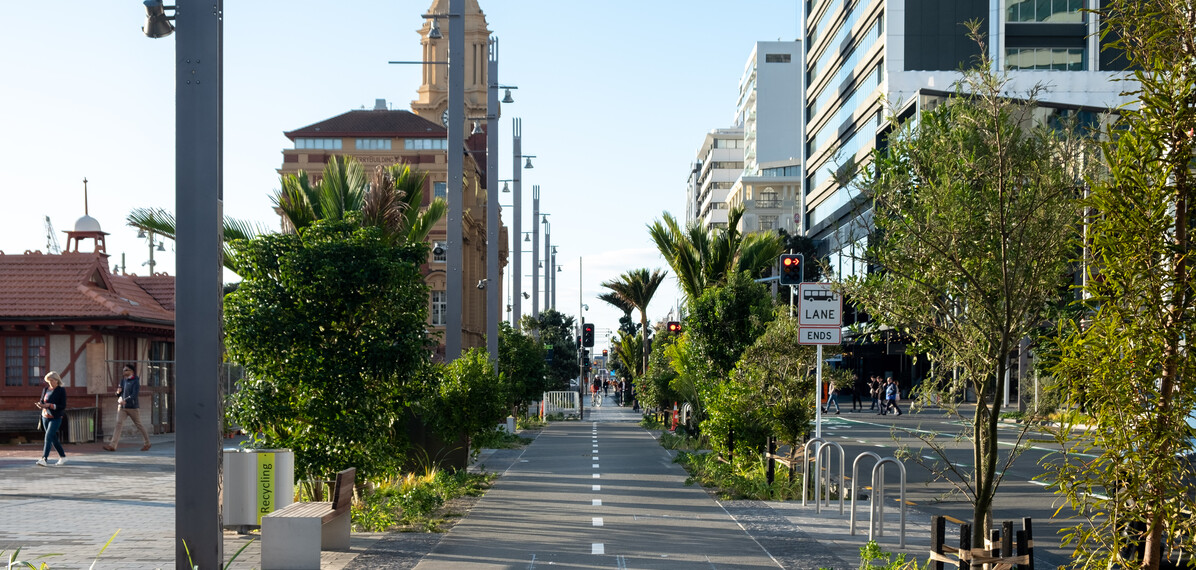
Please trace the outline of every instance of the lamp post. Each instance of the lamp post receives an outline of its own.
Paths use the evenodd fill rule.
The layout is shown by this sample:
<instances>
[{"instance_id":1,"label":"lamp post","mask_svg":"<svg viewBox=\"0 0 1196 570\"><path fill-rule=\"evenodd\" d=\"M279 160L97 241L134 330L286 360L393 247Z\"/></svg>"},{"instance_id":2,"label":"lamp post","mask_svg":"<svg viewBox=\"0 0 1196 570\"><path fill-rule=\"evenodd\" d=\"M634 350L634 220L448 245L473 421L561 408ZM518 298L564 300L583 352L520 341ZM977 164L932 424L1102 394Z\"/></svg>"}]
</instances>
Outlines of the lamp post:
<instances>
[{"instance_id":1,"label":"lamp post","mask_svg":"<svg viewBox=\"0 0 1196 570\"><path fill-rule=\"evenodd\" d=\"M220 491L223 440L219 430L223 417L221 316L222 268L221 260L222 142L222 0L199 2L176 0L175 20L182 28L175 45L176 121L176 245L177 249L175 331L176 360L175 393L176 399L175 568L219 568L223 563L223 536ZM174 30L161 0L145 0L147 18L143 33L152 38L166 37Z\"/></svg>"},{"instance_id":2,"label":"lamp post","mask_svg":"<svg viewBox=\"0 0 1196 570\"><path fill-rule=\"evenodd\" d=\"M557 246L553 246L551 256L552 266L555 270L551 273L552 275L553 283L551 299L551 308L555 310L556 304L557 283L559 276L555 274L561 272L562 266L556 264L555 262L557 254Z\"/></svg>"},{"instance_id":3,"label":"lamp post","mask_svg":"<svg viewBox=\"0 0 1196 570\"><path fill-rule=\"evenodd\" d=\"M536 264L539 258L539 225L537 222L540 218L539 207L540 189L540 185L533 185L533 208L532 219L533 223L532 236L532 262L533 266L532 279L532 317L538 319L539 315L539 273L536 269Z\"/></svg>"},{"instance_id":4,"label":"lamp post","mask_svg":"<svg viewBox=\"0 0 1196 570\"><path fill-rule=\"evenodd\" d=\"M497 124L500 110L498 96L498 39L493 37L489 40L487 111L487 209L487 277L491 285L486 294L487 300L486 307L487 325L486 329L487 347L491 363L497 365L499 346L498 322L502 317L498 284L501 278L499 264L499 217L498 161L499 145ZM513 102L508 88L506 102Z\"/></svg>"},{"instance_id":5,"label":"lamp post","mask_svg":"<svg viewBox=\"0 0 1196 570\"><path fill-rule=\"evenodd\" d=\"M449 0L449 45L448 54L449 70L447 139L448 143L446 200L447 236L446 317L446 347L445 360L452 363L461 353L463 285L463 211L464 105L464 88L465 74L464 63L465 43L464 0Z\"/></svg>"},{"instance_id":6,"label":"lamp post","mask_svg":"<svg viewBox=\"0 0 1196 570\"><path fill-rule=\"evenodd\" d=\"M520 240L521 232L521 165L520 161L521 145L521 120L513 117L512 130L513 134L512 153L513 158L512 177L512 182L514 189L513 201L512 232L513 253L512 258L514 279L512 324L516 331L521 330L520 320L521 316L522 292L521 280L522 276L521 263L522 245Z\"/></svg>"},{"instance_id":7,"label":"lamp post","mask_svg":"<svg viewBox=\"0 0 1196 570\"><path fill-rule=\"evenodd\" d=\"M551 254L550 225L547 217L551 214L541 214L544 227L545 241L544 258L541 264L544 275L544 302L543 306L546 311L550 308L550 292L552 288L552 269Z\"/></svg>"}]
</instances>

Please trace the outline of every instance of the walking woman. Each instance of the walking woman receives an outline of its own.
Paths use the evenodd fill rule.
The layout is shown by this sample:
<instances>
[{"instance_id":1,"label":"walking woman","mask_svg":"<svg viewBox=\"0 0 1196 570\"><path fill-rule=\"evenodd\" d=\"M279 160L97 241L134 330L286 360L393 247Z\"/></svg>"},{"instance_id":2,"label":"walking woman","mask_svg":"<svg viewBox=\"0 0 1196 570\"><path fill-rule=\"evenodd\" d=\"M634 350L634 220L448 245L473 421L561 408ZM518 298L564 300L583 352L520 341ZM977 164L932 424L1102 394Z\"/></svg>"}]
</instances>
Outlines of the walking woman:
<instances>
[{"instance_id":1,"label":"walking woman","mask_svg":"<svg viewBox=\"0 0 1196 570\"><path fill-rule=\"evenodd\" d=\"M42 457L36 462L37 466L47 466L47 461L52 446L57 451L59 458L56 464L61 465L66 463L65 453L59 439L59 432L66 407L66 391L61 385L62 381L60 375L54 371L50 371L44 378L47 385L43 390L41 398L35 405L41 410L41 421L45 431L45 439Z\"/></svg>"}]
</instances>

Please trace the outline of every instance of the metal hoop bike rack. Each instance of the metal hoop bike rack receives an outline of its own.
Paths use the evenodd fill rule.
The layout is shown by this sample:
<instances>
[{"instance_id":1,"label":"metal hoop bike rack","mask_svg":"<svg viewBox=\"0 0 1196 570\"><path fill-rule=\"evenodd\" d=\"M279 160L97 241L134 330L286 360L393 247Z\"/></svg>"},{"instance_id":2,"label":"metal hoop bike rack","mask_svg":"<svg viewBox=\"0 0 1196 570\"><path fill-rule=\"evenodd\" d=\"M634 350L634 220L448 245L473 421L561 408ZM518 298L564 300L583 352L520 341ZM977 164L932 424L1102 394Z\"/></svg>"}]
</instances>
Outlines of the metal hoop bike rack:
<instances>
[{"instance_id":1,"label":"metal hoop bike rack","mask_svg":"<svg viewBox=\"0 0 1196 570\"><path fill-rule=\"evenodd\" d=\"M823 450L826 450L827 459L828 463L832 459L831 448L837 449L839 454L840 480L839 505L839 514L842 515L844 510L845 462L845 453L842 447L837 442L825 441L818 446L815 457L815 486L814 490L816 513L821 513L822 502L821 483L823 479L822 464ZM830 505L830 493L832 469L832 465L827 465L825 476L827 495L826 501L828 508Z\"/></svg>"}]
</instances>

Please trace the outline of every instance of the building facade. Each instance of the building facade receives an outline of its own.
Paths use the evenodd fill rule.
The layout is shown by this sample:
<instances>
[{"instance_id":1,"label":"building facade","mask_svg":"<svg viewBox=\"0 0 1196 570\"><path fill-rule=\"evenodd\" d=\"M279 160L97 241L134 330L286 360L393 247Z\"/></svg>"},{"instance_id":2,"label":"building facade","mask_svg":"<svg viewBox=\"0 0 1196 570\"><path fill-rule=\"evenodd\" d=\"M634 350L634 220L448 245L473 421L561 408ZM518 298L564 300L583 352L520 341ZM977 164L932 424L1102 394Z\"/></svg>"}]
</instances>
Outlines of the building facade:
<instances>
[{"instance_id":1,"label":"building facade","mask_svg":"<svg viewBox=\"0 0 1196 570\"><path fill-rule=\"evenodd\" d=\"M418 98L411 103L412 110L391 110L384 99L377 99L373 109L354 110L283 134L294 144L283 152L283 165L277 170L283 177L303 170L316 179L331 156L353 156L370 171L379 166L406 164L429 175L422 205L426 207L433 197L445 197L447 188L447 121L448 77L446 65L423 65L422 83L417 90ZM461 199L463 225L462 350L486 346L485 338L487 309L485 290L474 286L486 277L487 207L485 134L471 134L472 125L466 126L466 148L454 150L464 153L463 189ZM476 0L466 0L466 64L465 117L486 116L488 26ZM440 337L436 358L443 358L445 325L447 320L447 257L435 246L447 243L447 223L443 217L428 234L433 246L423 270L431 294L429 301L429 330ZM442 39L428 38L432 28L430 19L419 31L424 61L446 61L450 29L441 26ZM501 223L501 207L494 203L499 210L499 261L502 284L508 255L507 227ZM447 13L448 0L435 0L426 13Z\"/></svg>"},{"instance_id":2,"label":"building facade","mask_svg":"<svg viewBox=\"0 0 1196 570\"><path fill-rule=\"evenodd\" d=\"M1095 15L1081 10L1101 8L1103 0L807 0L804 28L806 89L803 200L801 233L814 239L835 276L859 275L869 270L862 260L872 222L870 204L854 185L855 177L895 123L917 115L952 94L963 69L975 65L983 51L996 70L1008 74L1008 96L1021 99L1037 87L1038 119L1047 120L1054 114L1085 114L1094 121L1097 112L1131 102L1123 82L1125 63L1116 50L1104 49L1099 40L1100 23ZM894 334L877 342L852 345L844 358L861 378L876 374L895 377L905 390L927 373L904 354L905 340ZM964 22L977 21L986 40L983 47L970 37Z\"/></svg>"},{"instance_id":3,"label":"building facade","mask_svg":"<svg viewBox=\"0 0 1196 570\"><path fill-rule=\"evenodd\" d=\"M693 163L687 183L686 223L696 221L706 228L726 227L728 205L727 198L736 181L742 173L744 161L744 148L743 129L739 127L715 129L707 133Z\"/></svg>"}]
</instances>

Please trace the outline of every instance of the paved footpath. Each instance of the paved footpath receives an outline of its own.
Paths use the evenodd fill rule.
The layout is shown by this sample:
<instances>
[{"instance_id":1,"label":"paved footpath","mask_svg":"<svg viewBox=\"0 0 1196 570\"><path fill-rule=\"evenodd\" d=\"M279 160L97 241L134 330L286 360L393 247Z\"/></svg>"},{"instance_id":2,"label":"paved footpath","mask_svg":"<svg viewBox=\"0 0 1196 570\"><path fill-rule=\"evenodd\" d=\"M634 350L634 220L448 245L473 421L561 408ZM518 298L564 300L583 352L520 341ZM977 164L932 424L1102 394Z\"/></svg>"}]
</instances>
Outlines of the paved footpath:
<instances>
[{"instance_id":1,"label":"paved footpath","mask_svg":"<svg viewBox=\"0 0 1196 570\"><path fill-rule=\"evenodd\" d=\"M729 568L845 569L858 567L858 549L867 537L847 534L847 521L836 512L817 515L797 504L754 501L717 501L699 487L684 485L687 474L639 423L640 413L615 406L608 397L603 407L586 411L585 421L553 422L525 449L488 451L481 457L486 469L503 474L468 514L447 534L353 533L351 551L322 553L323 570L486 568L536 569L545 567L638 569ZM174 435L156 435L149 453L132 444L115 453L101 452L99 444L66 445L69 461L65 466L34 467L41 445L0 446L0 552L21 548L21 559L47 563L51 570L88 568L105 542L119 529L118 535L96 565L96 569L174 568ZM896 536L886 534L885 550L926 551L925 517L911 513L907 549L896 549ZM238 569L260 568L260 544L254 540L230 567ZM225 559L257 536L225 532ZM39 560L38 555L59 554Z\"/></svg>"}]
</instances>

